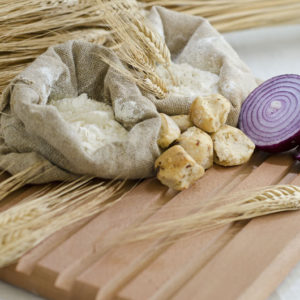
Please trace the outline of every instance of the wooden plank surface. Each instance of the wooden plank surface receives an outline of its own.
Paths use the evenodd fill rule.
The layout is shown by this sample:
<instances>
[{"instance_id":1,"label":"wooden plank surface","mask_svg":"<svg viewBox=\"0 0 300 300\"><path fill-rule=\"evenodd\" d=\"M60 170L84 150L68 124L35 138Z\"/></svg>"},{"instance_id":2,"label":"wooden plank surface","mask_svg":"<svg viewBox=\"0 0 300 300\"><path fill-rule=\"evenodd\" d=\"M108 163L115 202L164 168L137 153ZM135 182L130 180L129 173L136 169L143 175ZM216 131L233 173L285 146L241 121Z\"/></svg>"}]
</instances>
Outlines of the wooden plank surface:
<instances>
[{"instance_id":1,"label":"wooden plank surface","mask_svg":"<svg viewBox=\"0 0 300 300\"><path fill-rule=\"evenodd\" d=\"M202 249L204 244L205 248L208 241L217 237L225 229L220 229L215 232L206 233L205 235L192 236L191 238L180 241L171 247L168 252L163 254L158 261L154 265L151 272L145 270L136 280L125 287L119 294L125 298L130 298L139 291L139 295L145 294L145 289L149 290L149 279L153 278L157 279L157 276L154 276L155 270L162 264L165 266L160 273L169 272L169 276L166 279L170 278L175 273L180 271L182 267L189 262L191 257L200 256L199 253ZM277 165L273 164L275 158L271 157L264 164L252 171L252 173L239 183L232 188L232 192L247 188L269 185L279 181L288 171L291 165L292 161L290 157L283 157L284 163L283 165ZM162 286L165 282L156 282L147 296L152 296L156 291L156 287ZM260 179L257 175L262 173L262 172L266 175ZM177 264L176 256L180 258L181 263ZM185 248L183 244L187 245Z\"/></svg>"},{"instance_id":2,"label":"wooden plank surface","mask_svg":"<svg viewBox=\"0 0 300 300\"><path fill-rule=\"evenodd\" d=\"M300 258L300 212L283 213L229 225L213 231L195 235L191 235L172 243L165 244L166 237L157 241L146 241L123 246L104 252L102 246L105 241L116 237L125 230L137 224L149 224L174 218L187 216L201 208L212 196L229 193L254 187L280 183L291 183L300 185L299 166L293 162L291 155L283 154L269 157L263 153L256 153L251 162L243 166L231 168L214 167L191 188L180 193L169 190L154 179L144 181L128 194L119 203L95 217L78 222L56 233L22 257L17 264L0 270L0 278L6 281L53 300L126 299L266 299ZM10 205L19 201L31 192L36 191L37 187L30 187L19 193L12 195L5 205Z\"/></svg>"}]
</instances>

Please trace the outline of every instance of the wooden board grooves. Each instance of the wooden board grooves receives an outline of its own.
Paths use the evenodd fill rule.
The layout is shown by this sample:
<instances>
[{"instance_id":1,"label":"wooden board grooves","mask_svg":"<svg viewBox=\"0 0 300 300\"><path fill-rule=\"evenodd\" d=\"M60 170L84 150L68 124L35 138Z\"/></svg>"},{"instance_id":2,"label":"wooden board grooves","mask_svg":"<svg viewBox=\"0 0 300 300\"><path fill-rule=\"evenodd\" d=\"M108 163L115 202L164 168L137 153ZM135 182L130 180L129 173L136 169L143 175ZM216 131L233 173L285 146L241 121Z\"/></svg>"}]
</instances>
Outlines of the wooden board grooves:
<instances>
[{"instance_id":1,"label":"wooden board grooves","mask_svg":"<svg viewBox=\"0 0 300 300\"><path fill-rule=\"evenodd\" d=\"M140 245L130 245L122 247L105 256L84 273L80 276L80 280L86 280L93 283L98 287L104 287L108 282L112 282L114 289L119 289L126 281L130 280L133 274L137 274L137 270L141 265L141 261L145 265L151 263L153 257L159 254L165 248L164 244L159 244L159 246L151 241L149 241L138 244ZM240 172L241 167L229 169L220 168L216 167L215 169L211 169L204 178L189 190L182 192L175 197L144 223L156 222L164 220L168 218L187 215L191 212L191 209L213 194L213 191L227 184L234 176ZM177 205L180 205L183 209L177 210ZM130 268L131 272L130 277L128 272L128 268ZM155 251L150 250L155 246ZM108 293L112 287L108 287ZM100 271L105 269L105 273ZM225 171L227 176L224 177ZM146 254L142 252L146 250ZM114 280L110 280L110 278L114 278Z\"/></svg>"},{"instance_id":2,"label":"wooden board grooves","mask_svg":"<svg viewBox=\"0 0 300 300\"><path fill-rule=\"evenodd\" d=\"M194 257L199 251L202 247L212 239L214 239L216 234L219 234L220 229L214 232L203 234L196 237L193 236L190 240L185 240L184 243L188 246L185 254L182 243L178 242L179 245L174 244L172 247L174 249L172 255L171 253L163 254L164 258L164 265L169 262L169 263L160 274L166 270L171 274L179 271L182 265L184 265L189 262L190 257ZM278 167L278 165L275 165L276 171L276 177L272 177L269 175L273 175L274 170L274 166L273 164L274 158L272 157L264 163L264 164L257 168L253 170L251 174L245 178L241 183L233 187L232 191L236 191L242 189L246 187L249 188L261 185L268 185L272 184L275 180L279 179L286 173L289 168L289 164L283 165L282 167ZM133 282L126 287L119 295L125 298L130 298L134 294L136 294L138 289L143 286L145 286L145 281L149 280L150 275L148 278L145 274L149 270L145 270L143 274ZM262 168L266 176L257 183L257 173L262 171ZM178 265L176 269L173 267L176 266L176 258L180 255L182 262ZM160 286L163 282L155 283ZM141 290L141 293L145 294L145 290ZM288 162L291 162L290 158L287 157ZM151 294L155 292L154 287ZM199 245L195 247L190 245L195 245ZM152 271L152 275L156 271ZM161 262L156 263L161 265ZM147 286L149 290L149 283ZM185 260L182 259L185 257Z\"/></svg>"},{"instance_id":3,"label":"wooden board grooves","mask_svg":"<svg viewBox=\"0 0 300 300\"><path fill-rule=\"evenodd\" d=\"M56 278L60 275L57 286L65 289L69 289L71 278L75 272L69 273L69 267L74 264L79 273L82 271L82 266L92 264L95 259L95 243L100 242L106 235L113 235L135 221L139 210L146 212L144 219L150 214L154 213L154 206L156 206L157 202L161 203L161 197L166 193L167 188L161 186L154 180L147 180L137 187L134 192L129 193L120 203L96 217L86 226L74 234L66 241L38 263L35 269L36 276L39 276L39 271L46 269L53 269L53 279L56 283ZM120 216L123 221L122 223L119 222ZM147 193L147 197L143 197L144 193ZM141 222L143 218L139 215ZM126 219L121 216L126 215ZM85 243L81 243L84 238ZM70 276L64 276L65 273ZM62 281L65 285L60 284ZM66 259L66 252L68 254Z\"/></svg>"},{"instance_id":4,"label":"wooden board grooves","mask_svg":"<svg viewBox=\"0 0 300 300\"><path fill-rule=\"evenodd\" d=\"M231 225L209 232L187 236L183 239L166 244L165 237L158 241L146 241L135 244L121 246L105 252L102 247L103 241L115 238L124 231L137 224L148 224L188 215L196 211L215 195L224 194L255 187L280 183L291 183L300 185L299 164L295 164L290 154L283 154L270 156L264 153L257 152L250 163L240 167L224 168L216 166L208 171L206 175L188 190L178 193L169 190L154 179L145 180L131 192L120 202L106 211L90 219L79 222L55 234L21 258L17 265L0 270L0 278L54 300L126 299L130 300L143 299L161 300L166 299L234 299L239 297L243 299L265 299L279 283L300 257L300 212L286 213L260 218ZM15 195L14 201L20 201L30 190ZM271 276L275 271L277 276ZM243 269L247 264L248 270Z\"/></svg>"},{"instance_id":5,"label":"wooden board grooves","mask_svg":"<svg viewBox=\"0 0 300 300\"><path fill-rule=\"evenodd\" d=\"M284 251L291 252L295 252L294 249L290 249L290 242L297 236L300 223L299 212L294 219L293 214L288 214L287 228L283 226L282 218L286 217L284 214L265 217L270 219L269 226L267 226L263 218L258 219L251 222L241 231L237 235L233 240L222 249L215 258L211 261L191 280L179 292L174 299L182 299L183 295L189 299L221 299L239 299L264 299L269 296L270 290L257 291L256 288L263 285L273 285L272 274L268 269L276 270L276 275L287 267L279 261L283 259L277 256L286 257L286 254L280 256ZM211 278L211 272L218 269L218 275L209 285L205 285L206 280ZM229 285L236 285L236 289L225 289ZM246 290L251 290L251 293L247 292L248 296L244 296ZM291 222L296 226L292 229L290 228ZM248 268L246 270L242 267L247 263ZM257 236L258 229L263 235ZM299 245L297 248L299 260ZM262 276L262 274L268 274L269 276ZM219 293L222 289L222 295ZM289 254L289 261L291 257Z\"/></svg>"},{"instance_id":6,"label":"wooden board grooves","mask_svg":"<svg viewBox=\"0 0 300 300\"><path fill-rule=\"evenodd\" d=\"M150 296L152 300L168 299L172 297L177 291L181 289L184 284L191 278L195 275L196 272L204 267L223 247L231 241L234 237L249 221L245 221L232 224L227 230L227 228L222 231L219 231L219 235L217 235L215 240L213 240L211 244L207 244L201 252L201 255L196 256L191 258L187 265L184 267L183 272L178 272L156 291L154 295Z\"/></svg>"},{"instance_id":7,"label":"wooden board grooves","mask_svg":"<svg viewBox=\"0 0 300 300\"><path fill-rule=\"evenodd\" d=\"M37 262L47 255L56 248L69 237L74 234L92 218L87 219L89 220L83 220L65 228L50 237L44 241L37 247L33 249L23 256L20 260L16 267L16 271L29 275L32 273L35 266Z\"/></svg>"}]
</instances>

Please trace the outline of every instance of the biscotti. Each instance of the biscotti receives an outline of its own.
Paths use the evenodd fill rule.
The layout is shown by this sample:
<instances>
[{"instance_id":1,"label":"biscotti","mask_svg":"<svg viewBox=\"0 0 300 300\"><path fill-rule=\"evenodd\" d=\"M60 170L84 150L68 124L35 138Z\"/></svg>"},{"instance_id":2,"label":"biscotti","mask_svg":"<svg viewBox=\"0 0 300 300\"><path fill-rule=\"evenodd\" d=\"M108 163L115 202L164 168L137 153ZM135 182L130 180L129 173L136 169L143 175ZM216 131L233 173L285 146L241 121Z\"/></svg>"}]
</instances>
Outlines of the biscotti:
<instances>
[{"instance_id":1,"label":"biscotti","mask_svg":"<svg viewBox=\"0 0 300 300\"><path fill-rule=\"evenodd\" d=\"M158 157L155 163L155 168L157 172L157 177L161 183L167 186L176 190L182 190L186 189L197 180L203 176L205 171L201 165L197 164L195 160L179 145L175 145L165 151L162 155Z\"/></svg>"},{"instance_id":2,"label":"biscotti","mask_svg":"<svg viewBox=\"0 0 300 300\"><path fill-rule=\"evenodd\" d=\"M189 115L173 115L175 116L171 116L172 120L177 124L181 131L182 132L186 131L186 130L194 125L191 120Z\"/></svg>"},{"instance_id":3,"label":"biscotti","mask_svg":"<svg viewBox=\"0 0 300 300\"><path fill-rule=\"evenodd\" d=\"M188 129L183 133L182 133L178 140L179 145L181 145L189 155L191 155L197 163L201 165L205 170L211 167L213 163L213 143L211 137L206 133L200 129L196 127L192 127Z\"/></svg>"},{"instance_id":4,"label":"biscotti","mask_svg":"<svg viewBox=\"0 0 300 300\"><path fill-rule=\"evenodd\" d=\"M161 113L160 112L161 122L161 127L158 140L158 145L162 148L166 148L180 136L180 130L176 123L172 120L172 118L165 114Z\"/></svg>"},{"instance_id":5,"label":"biscotti","mask_svg":"<svg viewBox=\"0 0 300 300\"><path fill-rule=\"evenodd\" d=\"M254 151L255 147L254 143L240 130L234 127L227 125L223 125L216 133L212 134L212 138L214 147L214 163L224 166L233 166L242 164L248 161L252 155Z\"/></svg>"},{"instance_id":6,"label":"biscotti","mask_svg":"<svg viewBox=\"0 0 300 300\"><path fill-rule=\"evenodd\" d=\"M191 106L190 112L190 116L192 121L194 125L203 130L209 133L216 132L220 127L224 125L227 119L231 106L230 102L226 98L218 94L214 94L206 97L197 97L193 102Z\"/></svg>"}]
</instances>

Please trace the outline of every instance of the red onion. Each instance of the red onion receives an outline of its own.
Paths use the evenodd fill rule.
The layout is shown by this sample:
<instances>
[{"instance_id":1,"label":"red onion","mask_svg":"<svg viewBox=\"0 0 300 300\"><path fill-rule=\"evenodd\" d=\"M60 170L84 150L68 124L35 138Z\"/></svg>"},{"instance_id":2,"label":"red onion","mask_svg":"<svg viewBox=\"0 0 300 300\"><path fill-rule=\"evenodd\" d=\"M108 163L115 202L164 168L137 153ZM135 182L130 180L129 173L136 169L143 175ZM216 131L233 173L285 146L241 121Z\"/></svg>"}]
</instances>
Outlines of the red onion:
<instances>
[{"instance_id":1,"label":"red onion","mask_svg":"<svg viewBox=\"0 0 300 300\"><path fill-rule=\"evenodd\" d=\"M300 141L300 75L288 74L274 77L268 80L259 86L247 97L242 106L239 121L239 127L256 145L260 149L271 152L278 152L288 150L294 148Z\"/></svg>"}]
</instances>

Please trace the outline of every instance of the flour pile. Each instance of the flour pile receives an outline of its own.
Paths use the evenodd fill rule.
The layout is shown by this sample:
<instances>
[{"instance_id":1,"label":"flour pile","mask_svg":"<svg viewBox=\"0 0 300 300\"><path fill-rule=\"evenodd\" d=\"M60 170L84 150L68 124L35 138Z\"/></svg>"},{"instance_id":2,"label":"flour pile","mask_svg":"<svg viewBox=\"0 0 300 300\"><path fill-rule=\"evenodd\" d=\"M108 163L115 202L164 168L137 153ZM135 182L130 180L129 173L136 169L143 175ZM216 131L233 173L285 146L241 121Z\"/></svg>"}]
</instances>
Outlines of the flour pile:
<instances>
[{"instance_id":1,"label":"flour pile","mask_svg":"<svg viewBox=\"0 0 300 300\"><path fill-rule=\"evenodd\" d=\"M81 142L82 146L87 153L92 154L98 149L107 144L126 141L129 132L120 124L115 120L113 111L111 106L88 98L87 94L81 94L80 96L73 98L66 98L61 100L51 101L49 104L56 107L64 119L76 133Z\"/></svg>"},{"instance_id":2,"label":"flour pile","mask_svg":"<svg viewBox=\"0 0 300 300\"><path fill-rule=\"evenodd\" d=\"M171 94L178 96L184 96L193 98L199 96L207 96L213 94L218 93L219 76L213 73L195 68L190 65L186 63L178 64L173 63L170 67L170 71L174 76L178 84L177 86L174 85L170 76L166 69L162 66L158 66L157 71L158 75L164 80Z\"/></svg>"}]
</instances>

